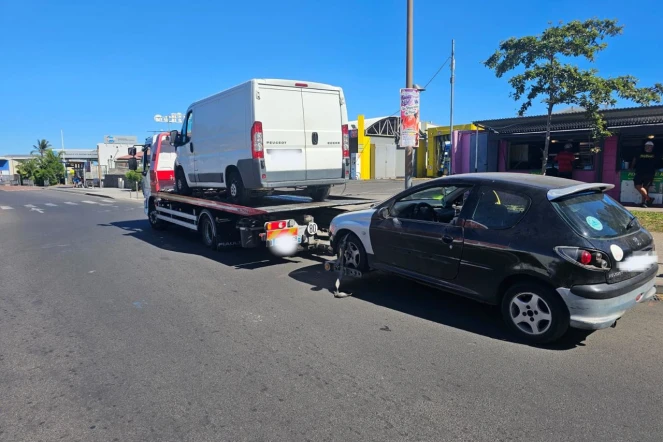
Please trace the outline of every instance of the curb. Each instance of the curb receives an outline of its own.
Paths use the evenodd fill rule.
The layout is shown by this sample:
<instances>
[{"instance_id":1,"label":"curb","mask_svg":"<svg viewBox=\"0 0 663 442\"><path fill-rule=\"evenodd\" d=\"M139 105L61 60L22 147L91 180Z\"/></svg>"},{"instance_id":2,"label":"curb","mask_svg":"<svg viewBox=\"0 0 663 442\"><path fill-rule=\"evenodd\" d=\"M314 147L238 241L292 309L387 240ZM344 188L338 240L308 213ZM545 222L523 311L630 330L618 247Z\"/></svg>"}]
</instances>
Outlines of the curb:
<instances>
[{"instance_id":1,"label":"curb","mask_svg":"<svg viewBox=\"0 0 663 442\"><path fill-rule=\"evenodd\" d=\"M66 189L61 188L53 189L53 190L68 193L98 197L100 198L115 199L114 197L108 195L104 195L91 192L84 192L74 191Z\"/></svg>"}]
</instances>

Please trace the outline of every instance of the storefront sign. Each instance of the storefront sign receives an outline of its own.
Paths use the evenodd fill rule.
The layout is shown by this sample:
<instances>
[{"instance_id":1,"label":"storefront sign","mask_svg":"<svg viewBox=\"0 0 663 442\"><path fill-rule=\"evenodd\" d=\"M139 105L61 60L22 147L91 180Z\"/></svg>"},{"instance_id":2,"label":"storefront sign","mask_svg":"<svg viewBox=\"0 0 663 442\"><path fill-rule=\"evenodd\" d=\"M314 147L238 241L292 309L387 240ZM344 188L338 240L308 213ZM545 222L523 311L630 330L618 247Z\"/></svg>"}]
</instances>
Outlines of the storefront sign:
<instances>
[{"instance_id":1,"label":"storefront sign","mask_svg":"<svg viewBox=\"0 0 663 442\"><path fill-rule=\"evenodd\" d=\"M137 137L135 136L108 135L104 137L104 144L137 144Z\"/></svg>"},{"instance_id":2,"label":"storefront sign","mask_svg":"<svg viewBox=\"0 0 663 442\"><path fill-rule=\"evenodd\" d=\"M400 109L400 116L401 122L399 147L417 147L418 143L419 129L420 97L419 89L405 88L400 91L401 104Z\"/></svg>"}]
</instances>

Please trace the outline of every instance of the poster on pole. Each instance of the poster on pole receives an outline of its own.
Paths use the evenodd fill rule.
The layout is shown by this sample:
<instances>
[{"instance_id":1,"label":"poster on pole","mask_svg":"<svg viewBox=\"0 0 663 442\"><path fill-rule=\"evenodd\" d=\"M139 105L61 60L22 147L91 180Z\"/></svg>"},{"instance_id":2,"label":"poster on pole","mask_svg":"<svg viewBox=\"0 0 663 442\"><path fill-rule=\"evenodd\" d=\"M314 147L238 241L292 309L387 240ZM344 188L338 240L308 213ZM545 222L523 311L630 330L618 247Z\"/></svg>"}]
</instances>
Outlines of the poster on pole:
<instances>
[{"instance_id":1,"label":"poster on pole","mask_svg":"<svg viewBox=\"0 0 663 442\"><path fill-rule=\"evenodd\" d=\"M400 90L401 105L400 108L400 118L401 122L399 147L417 147L418 143L419 128L420 98L420 90L411 88L404 88Z\"/></svg>"}]
</instances>

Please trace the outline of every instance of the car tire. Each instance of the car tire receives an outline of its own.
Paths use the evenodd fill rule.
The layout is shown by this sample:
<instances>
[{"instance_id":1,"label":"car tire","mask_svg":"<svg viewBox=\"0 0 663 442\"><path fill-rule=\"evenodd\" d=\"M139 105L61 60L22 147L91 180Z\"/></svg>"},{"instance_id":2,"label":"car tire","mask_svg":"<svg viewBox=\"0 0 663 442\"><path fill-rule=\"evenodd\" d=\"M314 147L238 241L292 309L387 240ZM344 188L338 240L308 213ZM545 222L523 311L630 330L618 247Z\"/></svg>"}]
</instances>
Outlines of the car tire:
<instances>
[{"instance_id":1,"label":"car tire","mask_svg":"<svg viewBox=\"0 0 663 442\"><path fill-rule=\"evenodd\" d=\"M227 181L226 196L227 200L234 204L245 205L250 202L250 193L245 187L242 179L238 171L232 169L227 176Z\"/></svg>"},{"instance_id":2,"label":"car tire","mask_svg":"<svg viewBox=\"0 0 663 442\"><path fill-rule=\"evenodd\" d=\"M199 219L199 230L203 244L207 247L216 251L218 242L217 239L216 230L212 216L209 212L203 212Z\"/></svg>"},{"instance_id":3,"label":"car tire","mask_svg":"<svg viewBox=\"0 0 663 442\"><path fill-rule=\"evenodd\" d=\"M158 212L154 203L155 202L150 202L148 212L148 220L152 229L157 230L164 230L167 226L165 222L157 218Z\"/></svg>"},{"instance_id":4,"label":"car tire","mask_svg":"<svg viewBox=\"0 0 663 442\"><path fill-rule=\"evenodd\" d=\"M307 188L307 192L309 196L314 200L312 201L320 202L324 201L329 197L331 189L330 185L325 186L316 186Z\"/></svg>"},{"instance_id":5,"label":"car tire","mask_svg":"<svg viewBox=\"0 0 663 442\"><path fill-rule=\"evenodd\" d=\"M518 283L510 287L503 298L501 308L503 317L509 328L523 341L534 344L550 343L557 340L565 334L569 327L570 315L566 306L563 301L553 289L542 284L531 282Z\"/></svg>"},{"instance_id":6,"label":"car tire","mask_svg":"<svg viewBox=\"0 0 663 442\"><path fill-rule=\"evenodd\" d=\"M185 196L189 196L192 194L191 189L188 184L183 170L180 166L176 169L175 184L175 189L177 194Z\"/></svg>"},{"instance_id":7,"label":"car tire","mask_svg":"<svg viewBox=\"0 0 663 442\"><path fill-rule=\"evenodd\" d=\"M369 268L367 258L367 254L361 240L353 233L348 233L345 237L340 239L338 247L337 254L340 260L341 245L342 246L345 240L345 255L344 266L352 268L361 271L367 271Z\"/></svg>"}]
</instances>

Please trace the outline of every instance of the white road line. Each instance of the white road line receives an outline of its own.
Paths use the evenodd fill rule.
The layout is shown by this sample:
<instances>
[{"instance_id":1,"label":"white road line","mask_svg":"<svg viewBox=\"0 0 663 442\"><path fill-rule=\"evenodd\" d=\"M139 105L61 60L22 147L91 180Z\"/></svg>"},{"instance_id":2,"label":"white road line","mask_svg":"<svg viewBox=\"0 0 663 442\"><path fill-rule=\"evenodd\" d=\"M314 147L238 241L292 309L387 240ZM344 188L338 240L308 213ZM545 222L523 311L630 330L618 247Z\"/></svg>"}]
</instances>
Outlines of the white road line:
<instances>
[{"instance_id":1,"label":"white road line","mask_svg":"<svg viewBox=\"0 0 663 442\"><path fill-rule=\"evenodd\" d=\"M34 211L35 211L42 214L44 213L43 210L35 207L33 207L29 210Z\"/></svg>"},{"instance_id":2,"label":"white road line","mask_svg":"<svg viewBox=\"0 0 663 442\"><path fill-rule=\"evenodd\" d=\"M98 203L93 201L89 201L85 200L86 201L82 201L83 203L90 204L98 204Z\"/></svg>"},{"instance_id":3,"label":"white road line","mask_svg":"<svg viewBox=\"0 0 663 442\"><path fill-rule=\"evenodd\" d=\"M9 206L0 206L0 209L5 210L13 210L13 208Z\"/></svg>"},{"instance_id":4,"label":"white road line","mask_svg":"<svg viewBox=\"0 0 663 442\"><path fill-rule=\"evenodd\" d=\"M100 203L98 203L98 205L108 207L112 206L112 204Z\"/></svg>"},{"instance_id":5,"label":"white road line","mask_svg":"<svg viewBox=\"0 0 663 442\"><path fill-rule=\"evenodd\" d=\"M57 204L51 203L45 203L44 205L52 207L57 207Z\"/></svg>"},{"instance_id":6,"label":"white road line","mask_svg":"<svg viewBox=\"0 0 663 442\"><path fill-rule=\"evenodd\" d=\"M32 209L32 208L36 208L36 206L31 204L28 204L24 206L24 207Z\"/></svg>"},{"instance_id":7,"label":"white road line","mask_svg":"<svg viewBox=\"0 0 663 442\"><path fill-rule=\"evenodd\" d=\"M71 202L64 202L64 204L69 205L78 205L77 203Z\"/></svg>"}]
</instances>

